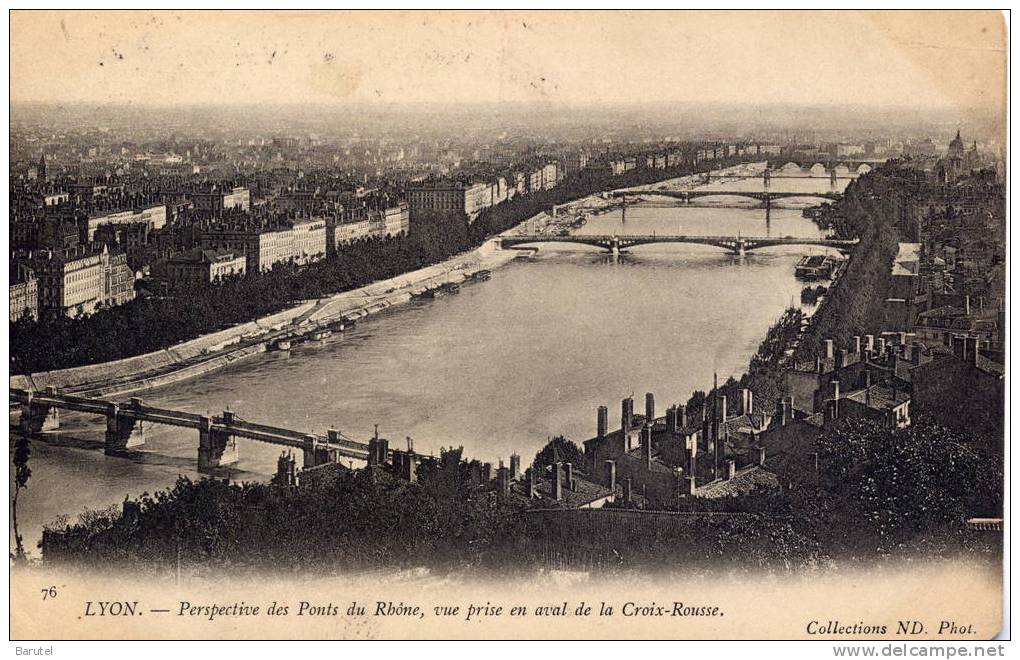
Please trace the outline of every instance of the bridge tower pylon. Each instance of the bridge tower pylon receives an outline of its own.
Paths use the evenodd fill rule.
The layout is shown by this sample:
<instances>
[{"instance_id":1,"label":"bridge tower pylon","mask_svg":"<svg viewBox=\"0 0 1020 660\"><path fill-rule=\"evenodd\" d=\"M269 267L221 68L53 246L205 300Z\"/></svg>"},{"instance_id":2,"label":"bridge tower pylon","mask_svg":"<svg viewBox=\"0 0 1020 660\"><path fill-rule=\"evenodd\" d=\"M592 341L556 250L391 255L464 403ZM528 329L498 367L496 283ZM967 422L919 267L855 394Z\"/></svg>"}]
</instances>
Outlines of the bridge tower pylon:
<instances>
[{"instance_id":1,"label":"bridge tower pylon","mask_svg":"<svg viewBox=\"0 0 1020 660\"><path fill-rule=\"evenodd\" d=\"M37 433L55 430L60 427L60 417L58 408L38 403L34 399L33 394L29 391L26 403L22 404L19 422L19 427L22 433ZM51 394L56 391L47 389L46 393Z\"/></svg>"},{"instance_id":2,"label":"bridge tower pylon","mask_svg":"<svg viewBox=\"0 0 1020 660\"><path fill-rule=\"evenodd\" d=\"M837 179L836 168L834 165L830 171L830 186L835 188L837 184Z\"/></svg>"},{"instance_id":3,"label":"bridge tower pylon","mask_svg":"<svg viewBox=\"0 0 1020 660\"><path fill-rule=\"evenodd\" d=\"M771 176L771 171L767 166L763 174L763 187L767 192L770 186Z\"/></svg>"},{"instance_id":4,"label":"bridge tower pylon","mask_svg":"<svg viewBox=\"0 0 1020 660\"><path fill-rule=\"evenodd\" d=\"M145 445L144 423L125 414L117 403L110 402L106 414L106 427L104 453L108 455L116 455L126 450ZM130 408L141 409L141 400L136 398L131 401Z\"/></svg>"},{"instance_id":5,"label":"bridge tower pylon","mask_svg":"<svg viewBox=\"0 0 1020 660\"><path fill-rule=\"evenodd\" d=\"M199 432L198 465L199 472L214 472L217 468L237 462L239 457L235 439L229 431L216 428L213 420L208 417L202 417L200 421ZM229 425L233 423L234 417L232 411L225 411L223 417L224 424Z\"/></svg>"}]
</instances>

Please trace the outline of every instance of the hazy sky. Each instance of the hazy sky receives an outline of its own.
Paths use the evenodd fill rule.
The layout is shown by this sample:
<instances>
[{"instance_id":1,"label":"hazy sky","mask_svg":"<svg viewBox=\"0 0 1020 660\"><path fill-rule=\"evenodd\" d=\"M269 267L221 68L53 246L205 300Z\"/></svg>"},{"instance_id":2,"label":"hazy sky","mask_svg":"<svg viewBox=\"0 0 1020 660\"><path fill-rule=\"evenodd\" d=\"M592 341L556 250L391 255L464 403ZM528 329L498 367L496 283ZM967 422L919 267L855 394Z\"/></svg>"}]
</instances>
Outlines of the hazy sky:
<instances>
[{"instance_id":1,"label":"hazy sky","mask_svg":"<svg viewBox=\"0 0 1020 660\"><path fill-rule=\"evenodd\" d=\"M13 12L11 19L11 96L13 101L169 103L234 103L497 102L504 101L567 104L694 101L814 103L1002 108L1005 88L1004 24L1000 13L621 12L357 12L353 13L219 12Z\"/></svg>"}]
</instances>

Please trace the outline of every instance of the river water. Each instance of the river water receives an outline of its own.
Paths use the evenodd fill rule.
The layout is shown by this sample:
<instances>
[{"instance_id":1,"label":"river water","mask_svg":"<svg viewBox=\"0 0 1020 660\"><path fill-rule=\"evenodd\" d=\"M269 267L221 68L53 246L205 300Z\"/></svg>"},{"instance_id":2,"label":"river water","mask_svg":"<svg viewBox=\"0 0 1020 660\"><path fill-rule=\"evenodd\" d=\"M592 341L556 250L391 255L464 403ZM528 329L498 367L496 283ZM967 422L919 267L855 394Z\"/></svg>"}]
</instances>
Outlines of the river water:
<instances>
[{"instance_id":1,"label":"river water","mask_svg":"<svg viewBox=\"0 0 1020 660\"><path fill-rule=\"evenodd\" d=\"M411 436L418 452L436 454L441 447L463 446L467 457L494 462L517 451L527 465L551 435L562 434L578 442L594 435L597 405L609 405L611 427L618 423L620 399L632 393L640 408L645 392L655 392L658 410L711 386L713 371L722 379L742 373L768 328L791 302L799 306L801 285L794 277L794 265L803 254L824 252L824 248L787 246L771 248L739 257L709 246L663 244L638 247L616 258L585 246L543 243L535 256L495 270L490 281L462 286L459 294L403 305L362 320L356 328L319 344L302 346L141 395L150 404L201 413L231 409L244 419L316 433L334 426L353 438L367 440L376 425L394 448ZM178 474L196 476L197 433L166 427L147 427L145 449L136 459L105 457L101 447L105 425L100 418L62 412L61 429L52 442L33 442L32 479L19 503L20 525L29 549L34 551L43 525L62 515L74 517L85 508L103 507L171 485ZM819 236L819 231L799 210L817 200L797 198L774 203L769 215L752 200L715 196L687 206L662 199L654 205L628 205L625 220L618 209L590 218L579 233ZM281 448L239 439L238 479L266 479L274 470ZM832 190L828 178L773 180L772 191L825 192ZM712 181L710 189L761 190L761 179Z\"/></svg>"}]
</instances>

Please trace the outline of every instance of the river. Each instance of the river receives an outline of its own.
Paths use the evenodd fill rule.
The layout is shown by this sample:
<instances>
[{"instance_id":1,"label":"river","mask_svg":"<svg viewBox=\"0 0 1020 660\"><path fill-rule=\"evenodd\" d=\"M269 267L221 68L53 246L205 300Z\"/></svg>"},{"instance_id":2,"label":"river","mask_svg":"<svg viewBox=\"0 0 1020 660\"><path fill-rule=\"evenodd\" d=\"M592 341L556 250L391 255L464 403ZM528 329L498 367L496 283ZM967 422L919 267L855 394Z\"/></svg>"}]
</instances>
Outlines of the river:
<instances>
[{"instance_id":1,"label":"river","mask_svg":"<svg viewBox=\"0 0 1020 660\"><path fill-rule=\"evenodd\" d=\"M802 284L793 277L794 265L803 254L823 252L824 248L783 246L738 257L711 246L665 244L641 246L615 258L584 245L546 244L531 259L515 261L494 271L490 281L462 286L459 294L403 305L362 320L354 329L316 345L306 345L140 395L150 404L201 413L230 409L247 420L317 433L334 426L350 436L367 440L376 425L394 448L411 435L417 452L437 453L441 447L464 446L466 456L494 462L517 451L527 465L551 435L562 434L578 442L594 435L597 405L609 405L611 426L619 422L620 399L632 393L641 407L645 391L655 392L658 410L710 386L715 371L721 380L742 373L768 328L791 302L799 305ZM32 555L43 525L62 515L74 517L85 508L103 507L171 485L178 474L196 476L197 434L167 427L147 427L145 449L136 459L105 457L101 449L105 424L98 418L61 412L61 429L50 442L33 442L32 478L19 503L20 525ZM590 218L578 233L820 236L818 230L799 209L818 200L796 199L774 202L769 216L751 199L712 196L689 206L665 201L627 206L625 221L618 209ZM266 479L274 470L281 448L239 439L238 479ZM773 191L824 192L832 190L828 178L773 180ZM713 181L709 189L761 190L761 179Z\"/></svg>"}]
</instances>

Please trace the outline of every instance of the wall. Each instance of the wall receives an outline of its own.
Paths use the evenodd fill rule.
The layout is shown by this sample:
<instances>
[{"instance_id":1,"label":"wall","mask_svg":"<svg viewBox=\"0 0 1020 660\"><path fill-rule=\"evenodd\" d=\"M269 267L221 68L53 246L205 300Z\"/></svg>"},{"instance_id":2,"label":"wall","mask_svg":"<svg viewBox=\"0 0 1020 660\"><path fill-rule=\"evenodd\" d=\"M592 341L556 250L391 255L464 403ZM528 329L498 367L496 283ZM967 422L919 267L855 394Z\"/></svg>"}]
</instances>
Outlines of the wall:
<instances>
[{"instance_id":1,"label":"wall","mask_svg":"<svg viewBox=\"0 0 1020 660\"><path fill-rule=\"evenodd\" d=\"M191 377L224 366L242 356L246 357L253 352L261 352L265 348L258 344L197 363L193 362L208 353L213 353L241 340L243 336L261 333L268 329L286 324L314 307L316 303L308 302L293 308L247 323L236 326L155 352L100 364L37 373L30 376L12 376L9 381L12 388L40 390L50 385L59 389L80 388L91 383L98 388L125 392L130 381L132 391Z\"/></svg>"}]
</instances>

